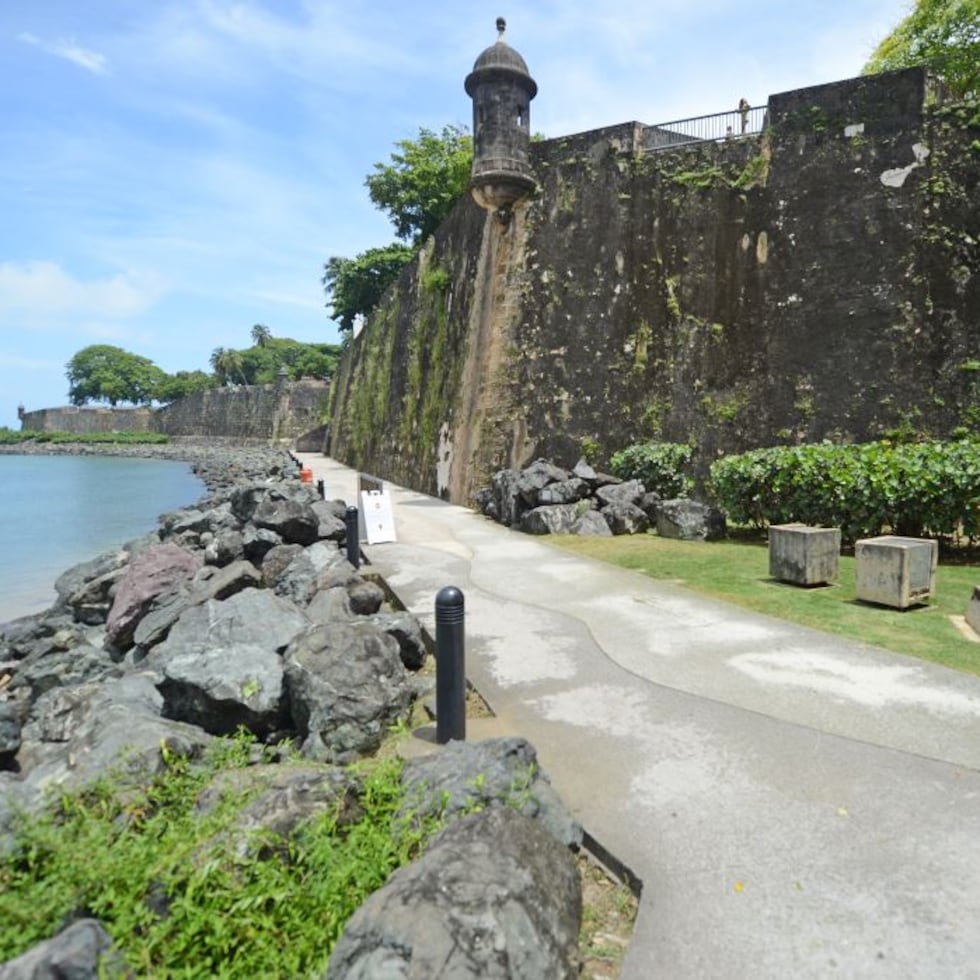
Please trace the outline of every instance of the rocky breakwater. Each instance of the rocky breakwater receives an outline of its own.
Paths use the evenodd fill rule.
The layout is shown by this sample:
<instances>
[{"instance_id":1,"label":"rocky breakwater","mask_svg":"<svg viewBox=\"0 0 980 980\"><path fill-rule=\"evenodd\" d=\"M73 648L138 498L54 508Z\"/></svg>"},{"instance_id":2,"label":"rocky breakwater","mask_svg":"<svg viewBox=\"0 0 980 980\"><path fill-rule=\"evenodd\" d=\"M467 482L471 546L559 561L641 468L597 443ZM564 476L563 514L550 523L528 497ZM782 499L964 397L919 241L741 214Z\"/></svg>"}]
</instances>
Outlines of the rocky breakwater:
<instances>
[{"instance_id":1,"label":"rocky breakwater","mask_svg":"<svg viewBox=\"0 0 980 980\"><path fill-rule=\"evenodd\" d=\"M243 833L259 830L286 838L305 820L342 799L355 808L362 781L350 763L375 752L391 727L407 720L414 701L432 690L432 679L419 673L428 653L418 621L386 604L383 588L355 570L345 557L344 501L327 501L296 479L296 467L284 451L236 453L232 481L227 459L203 452L194 465L211 490L197 505L162 516L159 530L67 571L57 581L58 600L47 612L0 626L0 849L10 850L18 816L39 812L55 793L81 788L100 776L160 773L173 755L196 757L215 739L245 728L267 747L299 745L299 756L282 751L280 764L257 761L237 777L251 786L251 802L241 815ZM572 852L583 836L538 768L533 747L521 739L499 739L477 744L453 743L434 756L404 764L401 779L415 806L455 817L414 864L404 867L354 915L336 949L327 977L401 975L411 962L412 976L576 977L581 896ZM126 936L115 936L80 908L67 922L52 923L52 939L0 967L2 980L43 975L125 975ZM264 847L261 860L281 860L284 849Z\"/></svg>"},{"instance_id":2,"label":"rocky breakwater","mask_svg":"<svg viewBox=\"0 0 980 980\"><path fill-rule=\"evenodd\" d=\"M541 458L523 470L503 469L494 474L491 485L478 491L475 502L481 513L502 524L532 534L566 534L601 536L644 533L652 529L664 537L688 540L714 540L726 536L726 521L722 513L706 503L686 498L664 499L647 489L639 480L625 480L598 472L583 459L570 471Z\"/></svg>"}]
</instances>

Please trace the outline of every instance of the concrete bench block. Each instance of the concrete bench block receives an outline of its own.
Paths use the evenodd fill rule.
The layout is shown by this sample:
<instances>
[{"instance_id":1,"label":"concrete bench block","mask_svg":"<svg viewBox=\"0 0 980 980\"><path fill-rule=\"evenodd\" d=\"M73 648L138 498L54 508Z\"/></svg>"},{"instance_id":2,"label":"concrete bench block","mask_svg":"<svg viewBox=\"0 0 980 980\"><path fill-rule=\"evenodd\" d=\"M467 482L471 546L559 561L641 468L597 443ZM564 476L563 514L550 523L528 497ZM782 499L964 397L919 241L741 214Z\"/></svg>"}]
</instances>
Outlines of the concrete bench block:
<instances>
[{"instance_id":1,"label":"concrete bench block","mask_svg":"<svg viewBox=\"0 0 980 980\"><path fill-rule=\"evenodd\" d=\"M974 632L980 635L980 586L975 586L965 616L967 624L972 628Z\"/></svg>"},{"instance_id":2,"label":"concrete bench block","mask_svg":"<svg viewBox=\"0 0 980 980\"><path fill-rule=\"evenodd\" d=\"M856 596L858 600L904 609L928 600L933 592L934 575L938 562L938 543L932 540L894 536L882 536L857 541L855 545L855 558Z\"/></svg>"},{"instance_id":3,"label":"concrete bench block","mask_svg":"<svg viewBox=\"0 0 980 980\"><path fill-rule=\"evenodd\" d=\"M815 527L801 524L770 525L769 532L769 575L778 580L804 586L828 584L837 580L841 539L840 529Z\"/></svg>"}]
</instances>

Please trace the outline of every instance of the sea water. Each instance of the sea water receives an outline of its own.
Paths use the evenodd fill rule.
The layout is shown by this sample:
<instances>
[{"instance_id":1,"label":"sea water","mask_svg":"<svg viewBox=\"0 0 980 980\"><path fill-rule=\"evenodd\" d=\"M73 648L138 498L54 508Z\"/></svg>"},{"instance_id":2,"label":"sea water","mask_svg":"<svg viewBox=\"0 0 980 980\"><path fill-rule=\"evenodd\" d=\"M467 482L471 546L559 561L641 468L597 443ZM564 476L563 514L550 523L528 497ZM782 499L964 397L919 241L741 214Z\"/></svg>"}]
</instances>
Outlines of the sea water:
<instances>
[{"instance_id":1,"label":"sea water","mask_svg":"<svg viewBox=\"0 0 980 980\"><path fill-rule=\"evenodd\" d=\"M0 455L0 623L47 609L55 599L54 581L67 569L156 529L159 514L193 504L206 489L185 462L103 456L56 456Z\"/></svg>"}]
</instances>

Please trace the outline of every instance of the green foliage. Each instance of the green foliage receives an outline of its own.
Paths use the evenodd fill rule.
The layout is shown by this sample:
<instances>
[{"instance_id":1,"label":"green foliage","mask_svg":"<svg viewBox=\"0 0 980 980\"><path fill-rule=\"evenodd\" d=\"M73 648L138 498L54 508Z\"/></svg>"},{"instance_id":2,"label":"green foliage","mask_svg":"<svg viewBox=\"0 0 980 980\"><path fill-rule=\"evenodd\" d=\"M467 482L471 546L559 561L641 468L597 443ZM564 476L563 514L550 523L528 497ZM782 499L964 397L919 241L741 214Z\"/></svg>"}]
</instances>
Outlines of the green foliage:
<instances>
[{"instance_id":1,"label":"green foliage","mask_svg":"<svg viewBox=\"0 0 980 980\"><path fill-rule=\"evenodd\" d=\"M388 164L375 163L374 170L365 180L372 203L387 213L394 223L397 237L417 245L434 232L466 189L469 181L472 162L472 139L461 126L446 126L439 135L425 128L420 129L417 139L398 141Z\"/></svg>"},{"instance_id":2,"label":"green foliage","mask_svg":"<svg viewBox=\"0 0 980 980\"><path fill-rule=\"evenodd\" d=\"M49 444L62 444L67 443L132 445L165 444L169 442L169 436L162 433L131 431L80 433L23 430L15 431L8 428L0 428L0 445L15 445L27 442L33 442Z\"/></svg>"},{"instance_id":3,"label":"green foliage","mask_svg":"<svg viewBox=\"0 0 980 980\"><path fill-rule=\"evenodd\" d=\"M270 334L250 348L240 350L218 347L211 354L211 364L215 372L215 379L219 385L234 384L256 385L276 383L281 368L285 367L290 380L305 378L330 378L334 374L341 355L342 346L323 343L305 343L287 338L274 338Z\"/></svg>"},{"instance_id":4,"label":"green foliage","mask_svg":"<svg viewBox=\"0 0 980 980\"><path fill-rule=\"evenodd\" d=\"M716 461L711 468L709 490L733 522L758 526L792 522L839 527L847 540L881 533L886 528L901 534L976 537L980 532L980 442L965 440L956 442L926 442L896 446L888 442L841 446L825 443L812 445L760 449Z\"/></svg>"},{"instance_id":5,"label":"green foliage","mask_svg":"<svg viewBox=\"0 0 980 980\"><path fill-rule=\"evenodd\" d=\"M394 243L385 247L369 249L352 259L334 256L325 265L321 281L330 298L331 318L338 322L340 331L352 332L356 317L365 317L374 310L387 288L396 281L402 270L411 260L415 253L414 249L405 245Z\"/></svg>"},{"instance_id":6,"label":"green foliage","mask_svg":"<svg viewBox=\"0 0 980 980\"><path fill-rule=\"evenodd\" d=\"M172 402L198 392L214 387L215 379L213 375L200 370L193 371L179 371L172 375L166 375L158 385L154 393L154 400L164 403Z\"/></svg>"},{"instance_id":7,"label":"green foliage","mask_svg":"<svg viewBox=\"0 0 980 980\"><path fill-rule=\"evenodd\" d=\"M286 840L259 835L250 839L249 853L263 857L243 858L236 818L249 796L228 790L215 808L204 814L195 805L218 771L247 766L256 751L245 737L217 741L201 763L165 752L165 771L118 783L106 779L80 793L63 796L50 814L20 822L12 850L0 857L0 961L12 958L55 932L61 924L82 913L96 917L108 928L136 974L161 978L183 976L292 977L322 975L331 950L348 916L399 866L413 859L441 822L441 817L397 816L405 798L399 781L401 761L389 760L364 766L360 774L359 806L363 813L353 820L341 818L340 805L303 824Z\"/></svg>"},{"instance_id":8,"label":"green foliage","mask_svg":"<svg viewBox=\"0 0 980 980\"><path fill-rule=\"evenodd\" d=\"M879 45L862 71L867 75L895 69L924 65L942 76L947 85L957 94L980 94L980 0L916 0L913 9Z\"/></svg>"},{"instance_id":9,"label":"green foliage","mask_svg":"<svg viewBox=\"0 0 980 980\"><path fill-rule=\"evenodd\" d=\"M77 352L66 365L66 375L70 383L69 398L73 405L83 405L90 401L104 401L115 407L120 401L135 404L147 404L154 400L156 389L167 375L149 359L110 345L92 345Z\"/></svg>"},{"instance_id":10,"label":"green foliage","mask_svg":"<svg viewBox=\"0 0 980 980\"><path fill-rule=\"evenodd\" d=\"M693 451L691 445L671 443L649 443L633 445L613 454L611 461L611 470L614 475L626 480L633 479L640 480L649 492L657 493L662 499L670 499L686 495L693 488L693 481L683 472L692 459Z\"/></svg>"}]
</instances>

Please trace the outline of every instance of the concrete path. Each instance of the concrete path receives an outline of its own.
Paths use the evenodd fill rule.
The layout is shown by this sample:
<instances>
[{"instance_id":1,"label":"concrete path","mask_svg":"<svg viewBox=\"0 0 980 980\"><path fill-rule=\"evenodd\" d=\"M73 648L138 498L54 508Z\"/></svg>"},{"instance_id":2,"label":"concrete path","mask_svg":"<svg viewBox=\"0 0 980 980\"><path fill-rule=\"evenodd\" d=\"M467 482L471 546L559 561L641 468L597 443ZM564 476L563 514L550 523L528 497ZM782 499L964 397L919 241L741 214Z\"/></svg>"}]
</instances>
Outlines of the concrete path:
<instances>
[{"instance_id":1,"label":"concrete path","mask_svg":"<svg viewBox=\"0 0 980 980\"><path fill-rule=\"evenodd\" d=\"M432 629L435 592L451 583L466 594L467 674L496 712L501 731L528 737L557 790L591 835L642 879L643 889L635 935L623 966L623 978L805 977L980 978L980 678L745 612L643 576L566 554L537 539L504 529L467 510L389 484L399 543L365 546L365 555L406 605ZM356 473L320 455L298 456L326 484L327 496L356 503Z\"/></svg>"}]
</instances>

